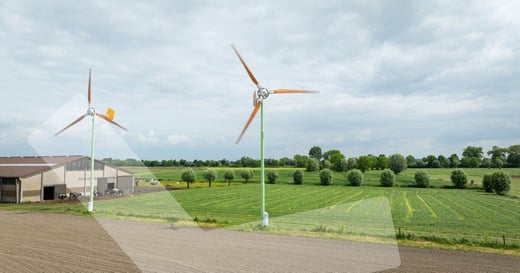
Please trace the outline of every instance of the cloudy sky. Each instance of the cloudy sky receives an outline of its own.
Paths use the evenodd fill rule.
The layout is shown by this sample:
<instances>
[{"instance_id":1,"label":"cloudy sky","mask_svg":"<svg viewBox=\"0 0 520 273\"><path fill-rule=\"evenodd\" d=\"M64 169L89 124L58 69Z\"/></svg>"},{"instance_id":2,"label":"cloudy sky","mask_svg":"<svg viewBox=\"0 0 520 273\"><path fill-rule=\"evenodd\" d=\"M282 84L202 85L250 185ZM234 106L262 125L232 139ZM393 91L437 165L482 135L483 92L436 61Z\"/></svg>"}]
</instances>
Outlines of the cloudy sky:
<instances>
[{"instance_id":1,"label":"cloudy sky","mask_svg":"<svg viewBox=\"0 0 520 273\"><path fill-rule=\"evenodd\" d=\"M468 145L482 146L486 152L494 145L507 146L520 143L520 22L518 1L137 1L32 1L0 0L0 94L2 109L0 116L0 156L89 154L90 121L86 119L57 137L52 135L86 111L88 69L92 68L93 104L100 113L110 106L116 110L115 120L130 130L123 132L100 119L96 120L97 157L156 159L236 159L242 156L259 157L259 116L255 119L239 145L234 143L252 110L251 95L255 88L229 44L235 45L261 84L270 89L285 88L320 90L318 95L286 94L270 96L265 104L266 156L276 158L308 153L310 147L318 145L324 150L339 149L348 157L366 154L411 154L417 157L461 152Z\"/></svg>"}]
</instances>

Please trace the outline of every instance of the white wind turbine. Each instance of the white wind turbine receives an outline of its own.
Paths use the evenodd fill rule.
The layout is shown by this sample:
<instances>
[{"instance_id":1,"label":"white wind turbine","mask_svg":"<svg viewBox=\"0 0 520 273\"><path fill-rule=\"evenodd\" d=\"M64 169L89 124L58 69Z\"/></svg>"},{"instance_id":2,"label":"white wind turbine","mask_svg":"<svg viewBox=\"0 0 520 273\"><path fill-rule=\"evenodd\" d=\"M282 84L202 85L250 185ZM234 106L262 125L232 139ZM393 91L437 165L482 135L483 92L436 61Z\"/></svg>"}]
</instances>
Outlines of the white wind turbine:
<instances>
[{"instance_id":1,"label":"white wind turbine","mask_svg":"<svg viewBox=\"0 0 520 273\"><path fill-rule=\"evenodd\" d=\"M293 89L281 89L269 90L261 86L251 71L248 67L235 47L231 45L236 54L247 72L250 78L258 89L253 92L253 104L254 108L246 124L241 133L236 141L237 145L257 113L260 108L261 115L261 128L260 143L261 149L260 153L261 159L261 205L262 225L264 226L268 225L268 215L265 209L265 175L264 152L264 124L263 105L263 101L267 99L270 94L289 93L320 93L317 91L297 90Z\"/></svg>"}]
</instances>

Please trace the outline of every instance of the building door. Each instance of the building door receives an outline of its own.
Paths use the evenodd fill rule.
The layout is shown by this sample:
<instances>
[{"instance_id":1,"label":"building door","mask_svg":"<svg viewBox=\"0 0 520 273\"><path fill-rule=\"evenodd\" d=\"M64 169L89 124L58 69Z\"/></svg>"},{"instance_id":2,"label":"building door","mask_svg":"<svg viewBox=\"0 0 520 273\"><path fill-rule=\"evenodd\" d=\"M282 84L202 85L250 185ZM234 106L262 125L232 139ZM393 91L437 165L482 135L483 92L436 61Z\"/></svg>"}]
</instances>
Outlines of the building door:
<instances>
[{"instance_id":1,"label":"building door","mask_svg":"<svg viewBox=\"0 0 520 273\"><path fill-rule=\"evenodd\" d=\"M44 189L43 196L43 200L54 200L55 194L55 186L45 186Z\"/></svg>"},{"instance_id":2,"label":"building door","mask_svg":"<svg viewBox=\"0 0 520 273\"><path fill-rule=\"evenodd\" d=\"M2 177L0 186L1 188L0 192L1 192L0 198L0 202L10 202L14 203L18 202L18 189L16 181L16 178L3 178Z\"/></svg>"}]
</instances>

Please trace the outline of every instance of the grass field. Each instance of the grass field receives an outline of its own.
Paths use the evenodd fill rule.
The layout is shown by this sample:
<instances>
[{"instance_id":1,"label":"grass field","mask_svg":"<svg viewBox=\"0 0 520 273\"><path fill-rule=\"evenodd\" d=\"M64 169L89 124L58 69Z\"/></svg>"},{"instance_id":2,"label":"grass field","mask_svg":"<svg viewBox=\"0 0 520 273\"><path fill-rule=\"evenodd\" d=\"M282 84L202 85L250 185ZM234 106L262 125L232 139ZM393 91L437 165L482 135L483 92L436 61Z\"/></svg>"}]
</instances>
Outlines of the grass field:
<instances>
[{"instance_id":1,"label":"grass field","mask_svg":"<svg viewBox=\"0 0 520 273\"><path fill-rule=\"evenodd\" d=\"M266 208L273 224L269 226L269 232L337 238L347 238L357 235L374 235L395 236L408 240L424 240L444 244L465 244L520 249L520 177L520 169L505 169L514 177L510 196L501 196L483 192L479 187L483 175L495 171L487 169L466 169L470 180L474 180L476 187L462 190L450 188L450 169L428 169L432 187L423 189L412 187L414 174L418 169L410 169L397 176L396 186L391 188L379 187L379 171L365 172L365 181L361 187L345 186L346 180L343 174L335 173L333 186L318 186L318 173L305 173L304 185L292 185L292 175L295 169L278 169L280 175L278 185L266 185ZM164 191L108 200L98 201L95 207L97 216L179 223L187 223L194 219L199 223L207 226L249 230L254 228L260 219L260 201L259 170L255 170L255 176L249 184L243 184L243 180L239 175L240 169L234 168L236 175L233 186L228 187L221 177L226 168L217 168L218 176L213 188L207 188L207 183L201 181L203 169L196 169L198 180L190 190ZM178 183L182 169L164 168L147 169L143 168L134 169L136 177L158 177L164 185L182 188L186 187L185 183ZM33 204L24 206L35 210L64 211L81 214L84 209L71 208L64 204L46 205ZM140 186L149 186L145 181ZM5 207L18 208L14 206L1 205Z\"/></svg>"},{"instance_id":2,"label":"grass field","mask_svg":"<svg viewBox=\"0 0 520 273\"><path fill-rule=\"evenodd\" d=\"M469 179L474 181L474 188L462 190L451 188L450 169L426 169L430 175L432 188L422 189L413 187L416 169L410 169L397 176L396 187L390 188L379 187L379 179L380 171L370 171L365 174L365 181L362 187L343 186L347 183L344 174L335 173L334 185L328 187L318 186L318 173L305 173L304 185L291 185L294 169L277 169L280 175L278 185L266 185L266 208L272 219L298 214L299 219L293 219L292 228L305 232L310 231L330 231L336 233L340 230L349 230L345 226L337 225L338 221L350 221L349 226L357 225L362 228L367 218L377 218L378 215L344 213L339 216L333 213L329 217L347 217L343 219L330 221L319 218L310 211L339 206L346 212L368 200L381 197L387 198L395 231L401 230L401 237L411 238L415 237L435 241L501 245L505 236L507 245L520 246L520 199L514 196L520 194L520 182L517 178L513 179L511 196L501 196L486 193L479 189L483 175L495 171L488 169L466 169ZM201 189L186 191L170 191L181 206L178 211L185 210L192 218L222 227L239 225L260 220L260 208L259 170L255 168L255 176L248 185L228 187L221 177L226 168L216 168L219 176L211 189L207 188L207 183L200 181L204 169L195 169L199 181L191 185ZM184 188L186 183L178 183L182 169L158 168L150 170L162 183ZM168 197L156 198L137 196L127 201L122 207L133 207L155 198L158 203L149 207L156 207L165 202ZM143 169L133 169L137 176L148 177L152 175ZM239 175L240 169L234 168L236 176L233 184L243 184L243 180ZM520 176L520 169L506 169L509 173L516 177ZM101 206L112 207L121 202L113 200ZM385 217L384 213L379 210L379 217ZM156 214L150 211L147 215Z\"/></svg>"}]
</instances>

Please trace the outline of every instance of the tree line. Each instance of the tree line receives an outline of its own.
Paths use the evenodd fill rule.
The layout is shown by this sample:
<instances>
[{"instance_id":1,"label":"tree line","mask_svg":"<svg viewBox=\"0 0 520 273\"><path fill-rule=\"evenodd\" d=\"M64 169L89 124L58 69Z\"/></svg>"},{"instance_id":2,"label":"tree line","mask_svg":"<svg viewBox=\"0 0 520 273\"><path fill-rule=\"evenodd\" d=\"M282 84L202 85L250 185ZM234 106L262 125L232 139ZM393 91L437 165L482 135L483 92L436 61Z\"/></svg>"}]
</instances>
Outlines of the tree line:
<instances>
[{"instance_id":1,"label":"tree line","mask_svg":"<svg viewBox=\"0 0 520 273\"><path fill-rule=\"evenodd\" d=\"M507 147L503 147L493 146L493 148L485 153L482 147L474 146L468 146L462 150L462 158L455 153L448 156L442 155L428 155L421 158L417 158L412 155L404 157L400 154L396 154L388 156L384 154L375 155L371 154L347 158L341 151L334 149L323 152L320 146L314 146L310 148L307 155L296 154L292 158L284 157L277 159L269 158L265 159L265 166L270 167L292 167L305 168L309 171L316 171L322 169L329 169L340 172L356 169L363 171L378 169L382 170L389 168L403 157L407 168L456 168L460 167L469 168L497 168L520 167L520 145L514 145ZM260 167L260 160L245 156L233 161L225 159L217 160L189 160L181 159L159 160L146 160L128 159L124 160L108 158L102 160L108 164L119 166L175 167Z\"/></svg>"}]
</instances>

